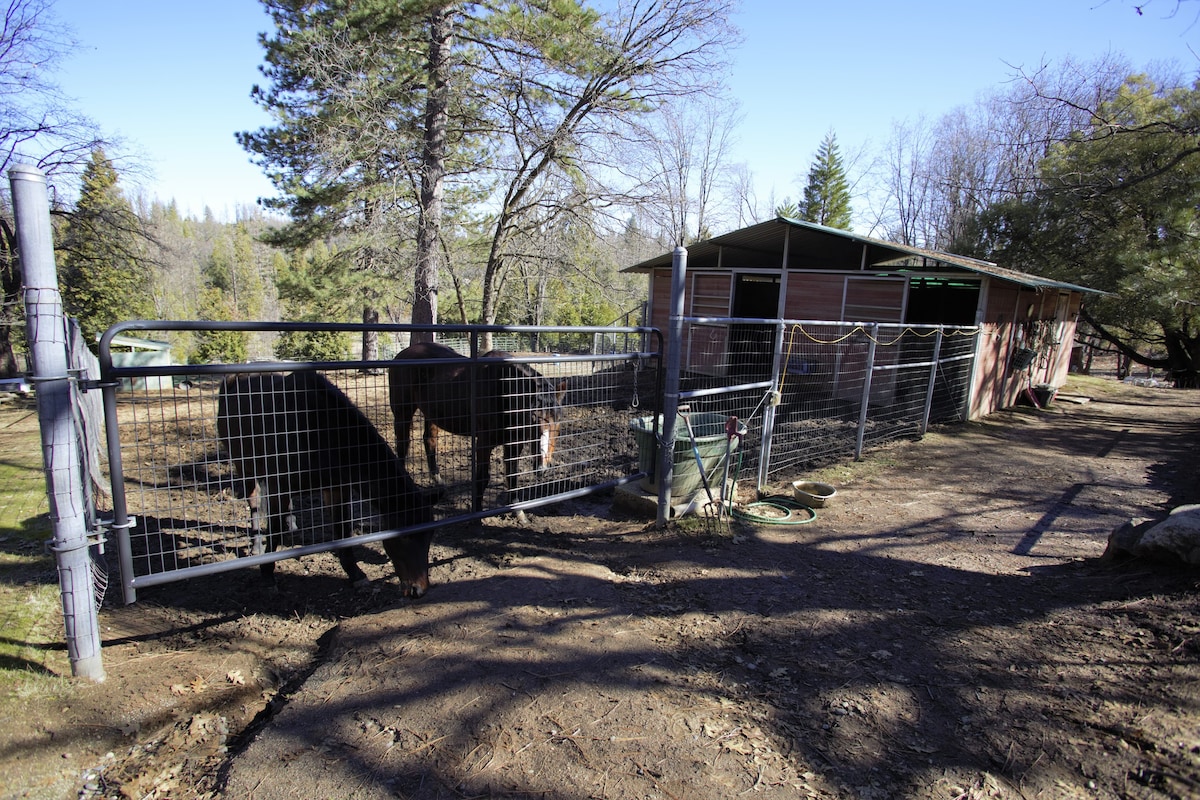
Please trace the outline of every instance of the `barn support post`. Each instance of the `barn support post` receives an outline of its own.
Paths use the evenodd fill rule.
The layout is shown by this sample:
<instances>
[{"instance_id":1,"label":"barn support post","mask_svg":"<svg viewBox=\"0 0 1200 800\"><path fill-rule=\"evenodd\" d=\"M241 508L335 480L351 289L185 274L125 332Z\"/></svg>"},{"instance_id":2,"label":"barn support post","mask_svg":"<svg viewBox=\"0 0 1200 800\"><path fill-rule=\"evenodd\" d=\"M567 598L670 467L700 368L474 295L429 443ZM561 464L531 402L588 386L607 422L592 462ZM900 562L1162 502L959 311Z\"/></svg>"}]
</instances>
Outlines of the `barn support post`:
<instances>
[{"instance_id":1,"label":"barn support post","mask_svg":"<svg viewBox=\"0 0 1200 800\"><path fill-rule=\"evenodd\" d=\"M24 279L27 330L31 353L53 536L51 546L56 558L62 601L66 642L73 675L99 682L104 680L97 609L93 594L93 577L86 518L81 449L72 421L70 376L68 370L67 327L55 268L46 177L39 169L19 164L9 171L17 233L19 256Z\"/></svg>"},{"instance_id":2,"label":"barn support post","mask_svg":"<svg viewBox=\"0 0 1200 800\"><path fill-rule=\"evenodd\" d=\"M939 325L936 331L929 378L927 388L920 431L922 437L927 433L938 371L940 364L939 360L944 334L944 325Z\"/></svg>"},{"instance_id":3,"label":"barn support post","mask_svg":"<svg viewBox=\"0 0 1200 800\"><path fill-rule=\"evenodd\" d=\"M864 447L864 440L872 386L879 327L879 323L870 323L868 338L868 348L858 424L854 457L855 461L861 459Z\"/></svg>"},{"instance_id":4,"label":"barn support post","mask_svg":"<svg viewBox=\"0 0 1200 800\"><path fill-rule=\"evenodd\" d=\"M682 336L686 279L687 249L678 245L673 251L670 306L664 366L664 392L662 408L662 428L658 442L657 464L658 488L656 527L662 530L667 524L670 517L671 487L673 472L675 433L680 395Z\"/></svg>"}]
</instances>

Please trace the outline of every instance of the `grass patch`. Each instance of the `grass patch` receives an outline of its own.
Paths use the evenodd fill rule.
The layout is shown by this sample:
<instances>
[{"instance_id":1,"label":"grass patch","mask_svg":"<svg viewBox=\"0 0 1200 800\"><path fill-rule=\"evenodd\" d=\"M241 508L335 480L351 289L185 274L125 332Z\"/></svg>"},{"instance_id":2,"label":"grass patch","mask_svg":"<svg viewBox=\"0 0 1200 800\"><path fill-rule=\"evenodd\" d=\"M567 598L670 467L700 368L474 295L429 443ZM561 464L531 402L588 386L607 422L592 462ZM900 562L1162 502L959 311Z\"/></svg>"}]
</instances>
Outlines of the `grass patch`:
<instances>
[{"instance_id":1,"label":"grass patch","mask_svg":"<svg viewBox=\"0 0 1200 800\"><path fill-rule=\"evenodd\" d=\"M859 461L849 460L806 471L796 480L808 480L828 483L836 487L845 485L868 478L895 467L897 463L896 456L886 446L875 449L867 450ZM790 496L792 492L791 482L779 488L780 493ZM926 434L927 439L938 434Z\"/></svg>"},{"instance_id":2,"label":"grass patch","mask_svg":"<svg viewBox=\"0 0 1200 800\"><path fill-rule=\"evenodd\" d=\"M1080 395L1091 397L1107 398L1127 393L1129 387L1111 377L1090 376L1072 373L1060 390L1061 393Z\"/></svg>"},{"instance_id":3,"label":"grass patch","mask_svg":"<svg viewBox=\"0 0 1200 800\"><path fill-rule=\"evenodd\" d=\"M51 535L39 430L35 416L30 409L17 406L0 409L0 694L8 703L10 699L60 695L70 685L61 676L71 674L65 649L62 610L55 563L45 546Z\"/></svg>"}]
</instances>

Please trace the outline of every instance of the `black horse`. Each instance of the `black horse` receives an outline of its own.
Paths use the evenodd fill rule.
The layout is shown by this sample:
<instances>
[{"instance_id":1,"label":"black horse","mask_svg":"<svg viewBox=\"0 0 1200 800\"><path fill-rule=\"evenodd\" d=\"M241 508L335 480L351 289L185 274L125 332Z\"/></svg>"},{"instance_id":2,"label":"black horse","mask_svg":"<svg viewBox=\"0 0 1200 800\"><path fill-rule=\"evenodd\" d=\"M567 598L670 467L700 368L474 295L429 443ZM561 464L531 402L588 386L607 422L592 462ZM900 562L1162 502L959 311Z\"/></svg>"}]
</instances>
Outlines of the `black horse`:
<instances>
[{"instance_id":1,"label":"black horse","mask_svg":"<svg viewBox=\"0 0 1200 800\"><path fill-rule=\"evenodd\" d=\"M396 354L395 361L429 361L425 364L398 364L389 369L390 403L394 418L398 454L403 462L410 447L412 420L418 408L424 415L424 446L430 474L440 486L441 478L437 458L437 429L474 438L475 466L473 480L475 510L481 509L483 495L489 483L491 454L497 446L503 446L506 477L506 503L516 489L519 456L526 447L537 455L539 471L552 465L566 385L553 383L527 364L511 360L511 354L493 350L475 362L438 343L417 343Z\"/></svg>"},{"instance_id":2,"label":"black horse","mask_svg":"<svg viewBox=\"0 0 1200 800\"><path fill-rule=\"evenodd\" d=\"M333 383L311 371L282 374L247 374L228 378L219 390L217 418L218 435L240 476L245 495L252 494L256 484L263 489L268 513L266 552L275 550L287 529L294 494L320 492L342 537L351 535L351 497L372 502L388 528L400 529L432 521L433 496L416 486L391 448L360 410ZM432 531L384 539L382 545L394 566L404 594L419 598L428 588L428 554ZM336 552L344 570L355 584L367 580L349 546ZM273 579L274 562L261 565L263 576Z\"/></svg>"}]
</instances>

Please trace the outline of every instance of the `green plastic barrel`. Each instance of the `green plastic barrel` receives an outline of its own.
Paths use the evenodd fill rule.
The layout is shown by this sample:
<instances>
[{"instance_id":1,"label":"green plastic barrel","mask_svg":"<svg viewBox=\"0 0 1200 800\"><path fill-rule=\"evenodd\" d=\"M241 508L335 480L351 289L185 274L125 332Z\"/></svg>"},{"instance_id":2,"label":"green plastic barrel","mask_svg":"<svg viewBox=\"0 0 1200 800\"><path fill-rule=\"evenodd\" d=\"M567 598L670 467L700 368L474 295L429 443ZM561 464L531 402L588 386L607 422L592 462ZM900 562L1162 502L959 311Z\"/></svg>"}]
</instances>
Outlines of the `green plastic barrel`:
<instances>
[{"instance_id":1,"label":"green plastic barrel","mask_svg":"<svg viewBox=\"0 0 1200 800\"><path fill-rule=\"evenodd\" d=\"M710 489L716 494L724 475L726 451L735 452L739 442L738 436L727 442L726 425L729 418L724 414L707 412L689 414L692 429ZM697 465L688 429L681 415L676 424L670 493L672 497L688 497L703 488L703 479ZM640 485L649 492L657 493L659 488L654 430L655 417L648 416L634 419L629 426L638 445L639 469L649 474ZM738 421L738 433L744 434L747 426ZM663 428L662 415L657 418L660 435Z\"/></svg>"}]
</instances>

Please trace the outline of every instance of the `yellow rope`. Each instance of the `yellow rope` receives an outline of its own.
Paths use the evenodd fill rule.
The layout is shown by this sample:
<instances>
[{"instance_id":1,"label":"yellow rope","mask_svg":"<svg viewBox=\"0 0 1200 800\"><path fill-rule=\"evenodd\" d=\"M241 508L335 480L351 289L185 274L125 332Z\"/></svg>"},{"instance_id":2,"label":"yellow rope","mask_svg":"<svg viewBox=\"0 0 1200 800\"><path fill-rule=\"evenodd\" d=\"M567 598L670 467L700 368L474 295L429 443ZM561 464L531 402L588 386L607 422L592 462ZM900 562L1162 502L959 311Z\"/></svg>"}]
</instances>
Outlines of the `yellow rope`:
<instances>
[{"instance_id":1,"label":"yellow rope","mask_svg":"<svg viewBox=\"0 0 1200 800\"><path fill-rule=\"evenodd\" d=\"M797 324L792 326L791 331L792 336L798 331L811 341L820 344L837 344L860 332L865 335L868 340L873 341L878 345L891 346L909 333L920 338L927 338L937 333L938 329L934 328L925 333L921 333L911 326L903 328L893 340L885 341L873 337L862 325L858 325L842 336L831 340L824 340L818 338L804 329L803 325ZM976 336L982 333L980 327L966 331L957 329L943 332L947 336Z\"/></svg>"},{"instance_id":2,"label":"yellow rope","mask_svg":"<svg viewBox=\"0 0 1200 800\"><path fill-rule=\"evenodd\" d=\"M803 325L797 324L790 327L787 352L781 376L778 391L782 394L785 381L788 373L787 365L791 363L792 351L798 332L813 343L827 345L838 344L861 332L867 339L885 347L893 345L902 339L906 333L910 333L920 338L926 338L937 333L937 328L932 329L928 332L923 334L911 327L906 327L899 332L895 338L885 342L874 337L861 325L857 325L845 334L832 340L824 340L818 338L804 329ZM982 334L982 327L965 331L958 329L947 331L943 331L944 335L976 336Z\"/></svg>"}]
</instances>

